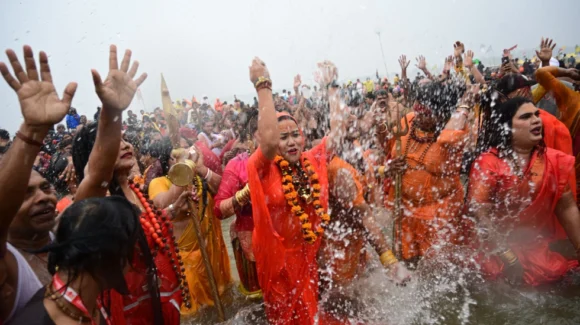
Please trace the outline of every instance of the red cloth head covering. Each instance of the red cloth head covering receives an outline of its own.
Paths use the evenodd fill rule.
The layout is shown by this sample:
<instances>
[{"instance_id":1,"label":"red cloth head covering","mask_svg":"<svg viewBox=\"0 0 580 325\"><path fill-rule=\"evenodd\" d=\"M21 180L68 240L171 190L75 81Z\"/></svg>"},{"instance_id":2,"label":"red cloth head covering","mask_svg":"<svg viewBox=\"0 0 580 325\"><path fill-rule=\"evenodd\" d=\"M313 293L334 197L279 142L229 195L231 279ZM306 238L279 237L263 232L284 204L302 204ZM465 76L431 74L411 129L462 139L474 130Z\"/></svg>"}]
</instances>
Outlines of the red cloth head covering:
<instances>
[{"instance_id":1,"label":"red cloth head covering","mask_svg":"<svg viewBox=\"0 0 580 325\"><path fill-rule=\"evenodd\" d=\"M185 138L189 140L194 141L197 139L197 133L195 130L185 127L181 127L179 130L180 135Z\"/></svg>"}]
</instances>

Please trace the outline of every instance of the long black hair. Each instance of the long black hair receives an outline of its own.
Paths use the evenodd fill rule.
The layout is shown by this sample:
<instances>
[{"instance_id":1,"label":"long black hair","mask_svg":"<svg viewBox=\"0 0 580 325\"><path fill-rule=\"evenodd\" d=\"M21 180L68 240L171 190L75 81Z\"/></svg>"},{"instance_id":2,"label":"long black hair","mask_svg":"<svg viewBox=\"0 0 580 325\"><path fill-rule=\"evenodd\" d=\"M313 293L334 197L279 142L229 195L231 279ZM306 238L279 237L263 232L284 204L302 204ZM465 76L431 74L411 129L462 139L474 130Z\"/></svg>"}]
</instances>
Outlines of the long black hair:
<instances>
[{"instance_id":1,"label":"long black hair","mask_svg":"<svg viewBox=\"0 0 580 325\"><path fill-rule=\"evenodd\" d=\"M512 144L513 135L512 134L512 120L521 106L528 103L533 103L532 100L522 97L515 97L506 101L501 104L495 104L498 94L492 91L482 98L481 113L481 122L476 149L477 156L482 153L486 152L492 148L496 148L502 156L509 154L513 151ZM545 145L542 139L539 145L542 153L545 148Z\"/></svg>"},{"instance_id":2,"label":"long black hair","mask_svg":"<svg viewBox=\"0 0 580 325\"><path fill-rule=\"evenodd\" d=\"M245 142L252 139L258 127L258 109L254 108L251 108L245 111L244 111L238 115L238 124L240 128L239 133L240 131L239 137L240 141Z\"/></svg>"},{"instance_id":3,"label":"long black hair","mask_svg":"<svg viewBox=\"0 0 580 325\"><path fill-rule=\"evenodd\" d=\"M67 286L85 272L89 274L96 280L101 291L113 289L122 294L128 294L128 290L124 275L124 270L132 261L139 232L141 228L139 217L140 211L126 199L116 196L101 198L91 198L75 202L64 211L61 217L54 242L34 253L48 252L48 271L54 275L58 270L67 272ZM110 312L110 305L105 304L105 308Z\"/></svg>"},{"instance_id":4,"label":"long black hair","mask_svg":"<svg viewBox=\"0 0 580 325\"><path fill-rule=\"evenodd\" d=\"M89 160L90 154L95 144L98 127L98 122L92 122L83 127L75 136L73 140L73 149L72 147L73 162L77 176L77 181L80 184L84 178L84 170ZM137 244L143 255L143 259L147 268L147 279L149 288L153 288L150 291L153 310L154 324L162 324L163 320L159 290L156 278L156 266L152 255L150 251L146 237L142 227L138 227L138 237ZM125 197L121 187L116 180L115 174L109 183L109 193L114 196L118 196Z\"/></svg>"}]
</instances>

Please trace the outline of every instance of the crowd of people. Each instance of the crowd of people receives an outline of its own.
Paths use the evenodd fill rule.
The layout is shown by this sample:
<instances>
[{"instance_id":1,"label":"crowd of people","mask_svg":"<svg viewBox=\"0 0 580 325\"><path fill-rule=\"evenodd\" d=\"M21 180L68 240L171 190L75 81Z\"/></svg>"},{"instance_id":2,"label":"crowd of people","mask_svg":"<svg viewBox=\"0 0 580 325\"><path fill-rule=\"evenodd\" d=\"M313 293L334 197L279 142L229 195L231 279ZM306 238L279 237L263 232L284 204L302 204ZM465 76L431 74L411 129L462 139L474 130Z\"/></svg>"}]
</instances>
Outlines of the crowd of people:
<instances>
[{"instance_id":1,"label":"crowd of people","mask_svg":"<svg viewBox=\"0 0 580 325\"><path fill-rule=\"evenodd\" d=\"M338 83L338 68L330 61L319 62L315 85L304 85L299 74L293 80L293 90L273 94L269 67L257 57L250 63L249 78L257 91L252 103L211 101L206 97L172 101L166 82L162 79L162 106L138 115L127 109L147 74L137 75L139 64L127 49L119 65L117 47L111 45L107 78L92 70L95 91L102 103L91 121L71 106L78 84L69 82L60 98L53 83L47 53L40 52L37 59L29 46L24 46L23 62L12 49L6 52L10 66L0 62L0 73L17 95L24 121L14 136L0 129L0 324L177 324L208 306L220 306L219 298L234 287L250 299L263 299L267 321L272 324L351 324L357 298L348 288L372 268L371 259L379 260L390 280L404 286L422 260L434 258L456 259L454 247L470 248L475 258L457 260L493 281L504 280L514 286L534 286L558 283L577 267L580 254L580 214L578 209L580 73L573 60L553 58L554 41L543 38L533 60L512 59L511 49L504 50L501 67L485 68L461 42L455 42L440 74L430 72L422 55L415 60L422 73L411 80L407 73L410 62L404 54L399 59L401 71L393 80L377 75L375 80ZM235 216L230 230L233 252L240 283L234 286L221 221ZM377 218L379 210L387 213L387 219ZM321 304L322 293L331 298Z\"/></svg>"}]
</instances>

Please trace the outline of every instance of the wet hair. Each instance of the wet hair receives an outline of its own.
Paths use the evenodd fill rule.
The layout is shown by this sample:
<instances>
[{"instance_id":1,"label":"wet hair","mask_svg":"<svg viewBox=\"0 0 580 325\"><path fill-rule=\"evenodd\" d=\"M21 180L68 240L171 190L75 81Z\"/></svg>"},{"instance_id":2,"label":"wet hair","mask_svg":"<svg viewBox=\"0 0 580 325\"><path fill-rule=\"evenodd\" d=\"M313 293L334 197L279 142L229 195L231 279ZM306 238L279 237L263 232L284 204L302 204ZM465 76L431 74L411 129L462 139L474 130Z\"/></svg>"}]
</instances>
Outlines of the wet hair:
<instances>
[{"instance_id":1,"label":"wet hair","mask_svg":"<svg viewBox=\"0 0 580 325\"><path fill-rule=\"evenodd\" d=\"M476 151L477 155L486 152L492 148L497 148L501 155L508 154L512 150L512 120L521 106L528 103L533 103L533 101L523 97L515 97L506 101L500 105L496 105L494 101L497 95L492 92L482 100L481 113L481 127L478 136ZM543 140L539 143L542 153L546 147Z\"/></svg>"},{"instance_id":2,"label":"wet hair","mask_svg":"<svg viewBox=\"0 0 580 325\"><path fill-rule=\"evenodd\" d=\"M167 175L169 171L169 160L171 157L171 152L173 149L171 141L169 137L165 137L159 142L155 143L154 149L157 150L158 158L163 170L163 175Z\"/></svg>"},{"instance_id":3,"label":"wet hair","mask_svg":"<svg viewBox=\"0 0 580 325\"><path fill-rule=\"evenodd\" d=\"M457 103L465 91L465 84L461 82L456 82L452 81L447 83L439 82L432 82L423 86L416 88L415 99L421 104L426 106L431 110L433 115L436 120L436 127L435 136L439 135L451 117L456 108Z\"/></svg>"},{"instance_id":4,"label":"wet hair","mask_svg":"<svg viewBox=\"0 0 580 325\"><path fill-rule=\"evenodd\" d=\"M113 289L122 294L129 294L123 271L127 265L131 263L138 236L141 228L139 220L140 211L126 199L116 196L101 198L91 198L75 202L64 211L61 217L54 242L43 248L38 252L49 252L48 259L48 269L51 274L55 274L57 269L67 271L69 283L77 278L83 272L89 273L98 283L102 290Z\"/></svg>"},{"instance_id":5,"label":"wet hair","mask_svg":"<svg viewBox=\"0 0 580 325\"><path fill-rule=\"evenodd\" d=\"M6 140L10 140L10 135L8 131L4 129L0 129L0 139Z\"/></svg>"},{"instance_id":6,"label":"wet hair","mask_svg":"<svg viewBox=\"0 0 580 325\"><path fill-rule=\"evenodd\" d=\"M252 108L248 110L243 112L238 115L238 120L240 123L241 128L239 137L240 141L244 142L250 140L258 129L258 109Z\"/></svg>"},{"instance_id":7,"label":"wet hair","mask_svg":"<svg viewBox=\"0 0 580 325\"><path fill-rule=\"evenodd\" d=\"M90 122L76 134L73 140L73 148L72 153L74 166L76 171L78 184L84 179L84 169L88 162L90 154L94 146L98 127L98 122ZM147 268L147 279L149 288L155 288L150 292L153 306L153 316L155 320L159 320L162 316L161 303L159 293L159 289L156 283L155 274L156 265L154 261L145 236L141 227L138 227L139 231L138 245L140 250L143 255L142 258ZM109 184L109 191L112 196L117 196L125 198L123 191L117 182L114 175ZM66 211L70 211L69 207Z\"/></svg>"}]
</instances>

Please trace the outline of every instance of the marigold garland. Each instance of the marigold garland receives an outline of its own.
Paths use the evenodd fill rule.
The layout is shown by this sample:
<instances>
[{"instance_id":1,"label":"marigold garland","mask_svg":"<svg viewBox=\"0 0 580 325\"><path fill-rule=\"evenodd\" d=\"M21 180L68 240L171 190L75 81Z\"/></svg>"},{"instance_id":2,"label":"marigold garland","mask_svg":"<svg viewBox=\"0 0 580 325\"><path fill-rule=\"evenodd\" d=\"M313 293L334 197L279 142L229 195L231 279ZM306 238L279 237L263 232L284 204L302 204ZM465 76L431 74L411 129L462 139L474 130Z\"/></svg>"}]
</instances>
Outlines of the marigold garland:
<instances>
[{"instance_id":1,"label":"marigold garland","mask_svg":"<svg viewBox=\"0 0 580 325\"><path fill-rule=\"evenodd\" d=\"M303 164L309 177L309 181L312 189L313 205L315 212L321 219L321 224L316 227L316 232L312 230L312 224L308 215L300 204L298 198L299 196L293 184L292 169L289 162L279 155L275 157L274 161L279 167L282 173L282 188L288 204L291 208L291 212L297 217L301 223L302 231L304 240L311 244L315 242L318 237L323 234L325 225L326 227L330 221L330 217L325 211L320 200L321 190L321 186L319 182L319 177L306 157Z\"/></svg>"}]
</instances>

